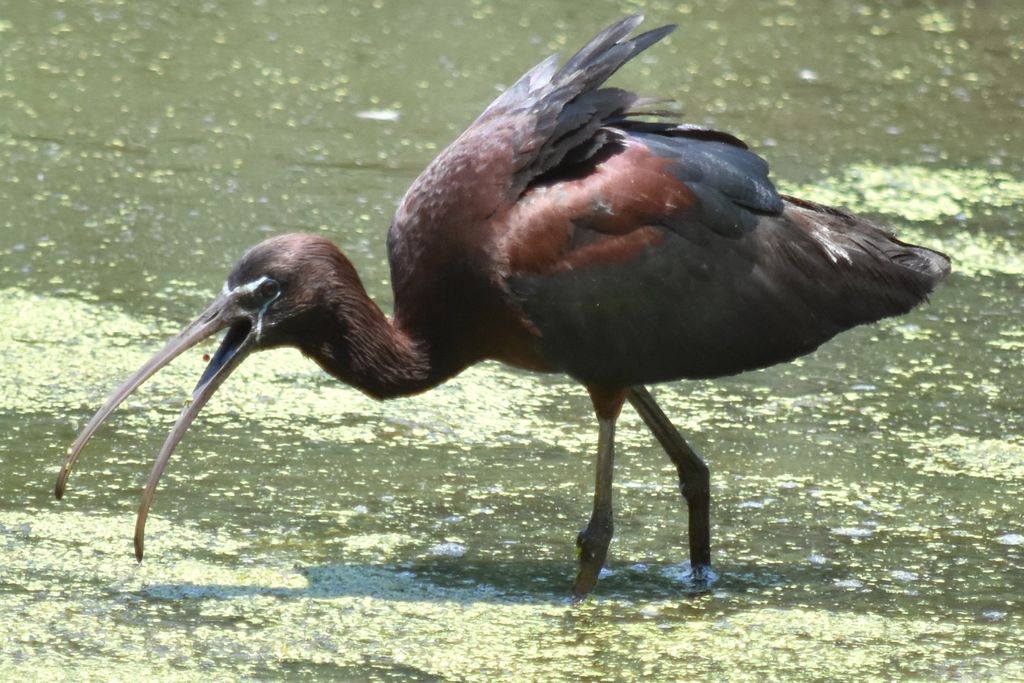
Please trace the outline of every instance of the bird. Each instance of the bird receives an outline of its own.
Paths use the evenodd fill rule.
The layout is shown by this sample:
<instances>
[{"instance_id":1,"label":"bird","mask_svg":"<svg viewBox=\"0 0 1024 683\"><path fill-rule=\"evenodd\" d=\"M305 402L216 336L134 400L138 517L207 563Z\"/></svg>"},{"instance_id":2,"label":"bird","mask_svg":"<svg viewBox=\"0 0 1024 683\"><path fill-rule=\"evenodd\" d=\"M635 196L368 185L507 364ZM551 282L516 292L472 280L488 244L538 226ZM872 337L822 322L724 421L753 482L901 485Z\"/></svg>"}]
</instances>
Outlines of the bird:
<instances>
[{"instance_id":1,"label":"bird","mask_svg":"<svg viewBox=\"0 0 1024 683\"><path fill-rule=\"evenodd\" d=\"M72 443L57 479L56 498L63 497L71 470L91 437L123 400L178 355L218 332L227 330L157 456L141 498L134 535L135 558L143 561L145 525L159 480L181 438L219 386L251 352L295 346L333 377L379 400L425 393L479 362L491 359L525 371L564 374L587 389L597 421L596 476L591 517L576 537L578 568L571 586L572 600L581 601L596 587L613 535L612 495L616 421L628 401L675 466L688 518L689 576L697 585L711 581L710 469L665 415L648 386L680 380L709 380L786 362L811 352L843 330L907 312L924 301L951 270L949 256L898 240L892 231L840 209L781 194L769 178L769 164L731 133L673 120L673 113L650 108L660 102L605 83L624 64L674 31L672 24L637 34L643 15L628 16L605 28L563 64L557 54L544 59L503 92L415 180L397 207L386 242L394 304L390 317L369 297L352 263L332 241L318 234L292 233L269 238L245 252L208 308L115 390Z\"/></svg>"}]
</instances>

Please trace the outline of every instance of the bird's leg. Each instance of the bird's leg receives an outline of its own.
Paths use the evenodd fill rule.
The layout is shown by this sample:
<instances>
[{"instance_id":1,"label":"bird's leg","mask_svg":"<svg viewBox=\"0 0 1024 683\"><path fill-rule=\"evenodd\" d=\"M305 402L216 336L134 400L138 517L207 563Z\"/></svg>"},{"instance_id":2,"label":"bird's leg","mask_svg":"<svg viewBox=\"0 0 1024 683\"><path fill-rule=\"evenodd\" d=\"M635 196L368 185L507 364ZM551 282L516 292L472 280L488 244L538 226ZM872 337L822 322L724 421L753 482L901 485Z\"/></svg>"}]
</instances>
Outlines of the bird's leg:
<instances>
[{"instance_id":1,"label":"bird's leg","mask_svg":"<svg viewBox=\"0 0 1024 683\"><path fill-rule=\"evenodd\" d=\"M595 587L600 572L605 562L609 546L613 533L612 488L615 420L599 419L599 437L596 464L596 480L593 511L587 527L578 534L576 542L579 560L579 570L572 588L574 600L580 601Z\"/></svg>"},{"instance_id":2,"label":"bird's leg","mask_svg":"<svg viewBox=\"0 0 1024 683\"><path fill-rule=\"evenodd\" d=\"M574 602L580 601L594 588L606 559L613 532L612 488L614 455L614 440L615 424L625 397L621 391L610 395L592 388L590 392L598 415L599 433L596 463L596 479L593 511L587 527L578 534L576 542L579 559L579 570L572 588Z\"/></svg>"},{"instance_id":3,"label":"bird's leg","mask_svg":"<svg viewBox=\"0 0 1024 683\"><path fill-rule=\"evenodd\" d=\"M682 495L686 501L688 509L688 533L692 577L696 580L710 579L710 502L709 469L703 460L687 443L660 408L645 387L638 385L628 391L628 399L676 466Z\"/></svg>"}]
</instances>

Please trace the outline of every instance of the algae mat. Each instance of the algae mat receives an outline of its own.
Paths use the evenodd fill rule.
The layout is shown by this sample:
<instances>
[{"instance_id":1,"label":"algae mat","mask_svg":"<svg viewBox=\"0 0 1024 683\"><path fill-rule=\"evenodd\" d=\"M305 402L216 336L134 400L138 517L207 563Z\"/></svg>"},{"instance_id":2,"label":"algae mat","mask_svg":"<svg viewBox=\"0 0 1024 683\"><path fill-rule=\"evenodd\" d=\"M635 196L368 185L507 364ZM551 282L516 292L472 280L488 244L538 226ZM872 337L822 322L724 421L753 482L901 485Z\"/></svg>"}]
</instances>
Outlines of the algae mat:
<instances>
[{"instance_id":1,"label":"algae mat","mask_svg":"<svg viewBox=\"0 0 1024 683\"><path fill-rule=\"evenodd\" d=\"M1024 129L1022 5L1014 0L957 3L852 3L824 0L726 0L570 2L349 2L234 0L42 0L0 3L0 467L0 680L652 680L1022 680L1024 565ZM864 212L904 237L952 253L955 273L928 304L909 316L851 332L797 363L711 383L658 386L656 395L712 467L715 585L702 595L685 580L685 524L673 469L632 412L623 415L616 475L616 534L607 571L588 604L568 606L575 533L589 516L596 430L585 393L557 377L530 376L485 364L422 397L380 404L338 385L295 352L259 353L222 387L176 453L155 500L144 565L132 560L131 531L140 489L160 443L202 368L204 347L181 357L115 414L87 450L61 503L51 493L64 450L106 393L219 290L226 270L243 249L272 233L301 230L327 233L349 252L372 295L389 305L384 231L398 198L418 172L505 85L553 50L566 51L624 12L645 8L650 26L678 21L679 31L621 72L619 84L680 102L687 120L736 132L769 159L782 190Z\"/></svg>"},{"instance_id":2,"label":"algae mat","mask_svg":"<svg viewBox=\"0 0 1024 683\"><path fill-rule=\"evenodd\" d=\"M1024 492L1024 443L952 434L935 418L949 393L935 389L956 374L937 348L913 372L891 372L882 387L870 387L843 373L822 385L845 351L836 346L791 366L734 380L660 392L668 408L701 437L713 457L719 580L710 594L696 594L684 578L682 526L670 471L631 414L623 418L618 535L609 569L591 602L575 609L564 600L572 569L571 531L586 515L591 440L586 399L567 384L484 366L424 397L381 405L326 379L296 352L275 352L253 359L210 406L172 464L150 528L150 557L140 566L130 556L133 499L161 435L202 363L198 351L175 363L97 437L60 505L48 497L54 473L76 424L102 396L101 378L121 376L144 359L170 326L108 306L6 289L0 297L0 351L11 362L1 380L8 426L0 461L6 475L0 525L4 643L0 677L191 680L201 677L256 679L302 676L341 680L603 680L620 671L658 681L700 676L721 680L884 678L1024 678L1017 654L1024 645L1019 599L1022 548L1018 500ZM892 321L853 340L862 344L875 334L898 357L934 340L946 310L906 322ZM1009 375L960 388L964 410L980 410L1007 396ZM1018 348L995 346L1010 372L1019 373ZM26 443L18 432L38 429L38 412L48 416L46 436ZM908 415L903 397L912 387L921 395ZM856 468L867 448L874 450L863 473ZM781 453L775 439L806 452ZM1017 322L1004 319L1012 341Z\"/></svg>"},{"instance_id":3,"label":"algae mat","mask_svg":"<svg viewBox=\"0 0 1024 683\"><path fill-rule=\"evenodd\" d=\"M210 536L178 525L171 558L140 569L126 558L95 550L97 543L118 544L108 531L117 524L103 515L3 514L0 524L6 546L5 581L19 588L4 598L4 653L0 673L5 679L74 680L112 679L181 680L307 676L325 680L606 680L624 672L650 680L675 680L696 677L735 681L818 679L912 677L1010 680L1024 676L1022 663L1007 659L1011 647L1024 647L1020 633L1008 640L1007 626L940 616L886 617L852 609L837 611L805 605L775 606L767 594L753 598L728 589L695 599L603 599L572 609L547 596L513 596L482 586L459 588L437 586L411 572L368 561L303 570L257 561L186 559ZM68 525L91 538L88 543L67 543ZM949 652L975 650L974 658L951 662Z\"/></svg>"}]
</instances>

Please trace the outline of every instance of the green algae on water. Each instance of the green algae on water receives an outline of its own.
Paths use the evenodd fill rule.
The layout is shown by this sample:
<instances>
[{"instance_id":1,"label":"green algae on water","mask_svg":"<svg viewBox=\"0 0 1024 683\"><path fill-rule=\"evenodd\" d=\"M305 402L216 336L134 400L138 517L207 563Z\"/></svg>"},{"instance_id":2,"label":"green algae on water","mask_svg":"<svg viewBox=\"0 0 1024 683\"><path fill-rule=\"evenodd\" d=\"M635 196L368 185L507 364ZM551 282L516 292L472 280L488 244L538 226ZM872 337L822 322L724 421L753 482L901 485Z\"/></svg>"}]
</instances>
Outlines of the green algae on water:
<instances>
[{"instance_id":1,"label":"green algae on water","mask_svg":"<svg viewBox=\"0 0 1024 683\"><path fill-rule=\"evenodd\" d=\"M881 166L870 164L855 164L846 168L842 175L817 181L809 185L784 185L785 192L810 198L819 203L845 207L855 212L876 212L899 217L912 222L925 222L956 217L972 219L998 208L1014 207L1024 201L1024 182L1006 174L977 169L933 169L920 166Z\"/></svg>"},{"instance_id":2,"label":"green algae on water","mask_svg":"<svg viewBox=\"0 0 1024 683\"><path fill-rule=\"evenodd\" d=\"M1024 204L1024 182L1006 174L976 169L932 169L919 166L880 166L869 164L857 164L849 167L839 176L824 179L808 185L781 184L783 191L820 203L847 208L853 212L885 214L901 238L947 252L953 257L953 270L960 276L1003 274L1024 276L1024 249L1020 240L992 232L988 227L992 211L1011 209ZM922 224L954 219L962 227L953 233L926 228Z\"/></svg>"},{"instance_id":3,"label":"green algae on water","mask_svg":"<svg viewBox=\"0 0 1024 683\"><path fill-rule=\"evenodd\" d=\"M38 679L71 667L84 679L116 667L121 674L147 665L150 679L192 681L213 669L242 678L273 678L301 673L348 677L377 668L386 675L477 681L504 680L575 680L613 670L641 673L650 680L672 680L711 671L723 680L762 680L766 677L832 679L856 670L861 677L926 677L952 669L963 677L1024 675L1020 662L981 657L952 664L947 658L948 649L989 642L998 653L1003 626L927 616L894 618L862 612L854 599L845 610L834 611L805 607L771 608L734 594L693 603L690 598L656 597L640 601L599 598L577 609L557 600L500 594L477 586L442 587L409 572L372 562L343 563L306 571L246 556L204 561L189 560L190 548L208 534L184 524L175 528L179 538L163 559L139 566L127 557L67 540L67 529L83 527L114 545L119 520L107 516L45 512L31 514L0 513L0 539L6 547L4 580L23 589L7 595L0 621L7 635L0 659L0 674Z\"/></svg>"}]
</instances>

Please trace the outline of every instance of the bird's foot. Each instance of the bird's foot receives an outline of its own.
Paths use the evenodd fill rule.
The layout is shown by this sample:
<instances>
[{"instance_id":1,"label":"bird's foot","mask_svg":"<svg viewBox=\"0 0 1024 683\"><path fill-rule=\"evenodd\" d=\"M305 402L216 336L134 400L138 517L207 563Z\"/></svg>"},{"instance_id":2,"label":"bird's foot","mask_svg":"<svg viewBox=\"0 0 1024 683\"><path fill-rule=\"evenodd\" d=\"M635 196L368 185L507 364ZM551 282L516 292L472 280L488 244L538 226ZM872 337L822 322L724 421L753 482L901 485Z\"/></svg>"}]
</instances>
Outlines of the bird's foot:
<instances>
[{"instance_id":1,"label":"bird's foot","mask_svg":"<svg viewBox=\"0 0 1024 683\"><path fill-rule=\"evenodd\" d=\"M579 570L572 586L572 603L577 604L583 601L596 585L605 562L613 530L602 525L592 524L578 534L576 541L579 564Z\"/></svg>"},{"instance_id":2,"label":"bird's foot","mask_svg":"<svg viewBox=\"0 0 1024 683\"><path fill-rule=\"evenodd\" d=\"M713 571L709 563L687 563L680 575L681 579L700 592L708 590L717 581L718 577L717 573Z\"/></svg>"}]
</instances>

